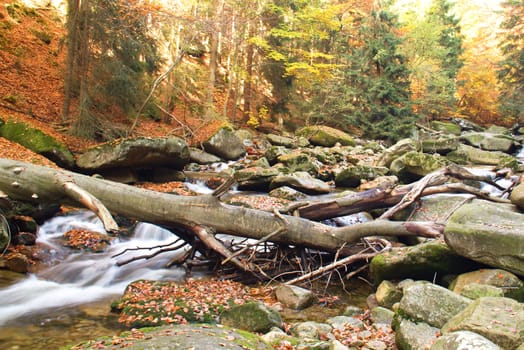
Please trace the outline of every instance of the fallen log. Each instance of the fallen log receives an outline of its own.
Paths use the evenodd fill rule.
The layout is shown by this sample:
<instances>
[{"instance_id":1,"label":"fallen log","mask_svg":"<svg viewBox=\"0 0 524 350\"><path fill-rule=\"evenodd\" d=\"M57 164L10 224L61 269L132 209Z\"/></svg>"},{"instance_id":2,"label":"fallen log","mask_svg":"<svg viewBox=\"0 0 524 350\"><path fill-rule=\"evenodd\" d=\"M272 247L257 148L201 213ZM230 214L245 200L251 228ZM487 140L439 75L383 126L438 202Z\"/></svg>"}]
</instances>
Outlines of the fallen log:
<instances>
[{"instance_id":1,"label":"fallen log","mask_svg":"<svg viewBox=\"0 0 524 350\"><path fill-rule=\"evenodd\" d=\"M223 204L217 196L207 195L187 197L157 192L74 173L7 159L0 159L0 189L13 199L29 202L46 202L79 205L78 199L65 190L64 183L71 182L98 200L110 211L126 217L167 227L185 226L190 227L209 227L215 232L261 240L276 231L283 231L270 239L274 242L306 247L335 252L345 244L358 241L362 237L380 235L384 236L413 235L435 237L442 233L442 225L420 222L392 222L384 220L340 228L329 226L303 218L287 215L283 215L252 209Z\"/></svg>"}]
</instances>

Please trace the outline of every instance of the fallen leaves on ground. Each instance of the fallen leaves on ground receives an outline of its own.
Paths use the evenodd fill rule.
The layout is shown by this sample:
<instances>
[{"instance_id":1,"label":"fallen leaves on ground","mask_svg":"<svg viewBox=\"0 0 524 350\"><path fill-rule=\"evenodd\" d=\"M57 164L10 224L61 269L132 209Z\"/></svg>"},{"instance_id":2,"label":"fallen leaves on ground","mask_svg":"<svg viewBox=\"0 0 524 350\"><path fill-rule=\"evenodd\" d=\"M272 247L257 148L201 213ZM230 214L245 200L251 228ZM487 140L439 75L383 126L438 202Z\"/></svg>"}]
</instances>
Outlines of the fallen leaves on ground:
<instances>
[{"instance_id":1,"label":"fallen leaves on ground","mask_svg":"<svg viewBox=\"0 0 524 350\"><path fill-rule=\"evenodd\" d=\"M128 286L122 298L117 304L113 305L114 309L121 311L119 321L127 326L137 327L156 326L166 324L184 324L190 322L200 322L215 323L221 312L235 305L239 305L251 300L257 300L251 294L249 288L239 283L231 281L203 280L190 280L184 283L169 281L153 281L141 280L133 283ZM271 293L269 287L264 295Z\"/></svg>"},{"instance_id":2,"label":"fallen leaves on ground","mask_svg":"<svg viewBox=\"0 0 524 350\"><path fill-rule=\"evenodd\" d=\"M89 250L95 252L100 252L104 251L111 239L110 237L104 234L97 232L81 229L74 229L65 233L63 236L66 241L64 244L65 246L81 250Z\"/></svg>"}]
</instances>

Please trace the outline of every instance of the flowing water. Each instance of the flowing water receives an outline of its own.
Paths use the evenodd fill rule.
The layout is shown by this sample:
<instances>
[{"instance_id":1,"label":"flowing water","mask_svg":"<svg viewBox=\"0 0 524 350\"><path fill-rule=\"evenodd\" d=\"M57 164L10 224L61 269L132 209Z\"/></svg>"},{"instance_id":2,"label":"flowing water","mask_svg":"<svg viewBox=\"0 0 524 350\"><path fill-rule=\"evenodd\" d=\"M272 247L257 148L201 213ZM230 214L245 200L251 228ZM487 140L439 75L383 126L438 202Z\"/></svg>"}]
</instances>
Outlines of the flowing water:
<instances>
[{"instance_id":1,"label":"flowing water","mask_svg":"<svg viewBox=\"0 0 524 350\"><path fill-rule=\"evenodd\" d=\"M116 334L121 329L117 322L117 315L110 314L110 302L122 294L126 286L131 282L138 279L183 280L184 270L177 268L164 269L163 267L173 255L169 254L160 255L152 259L135 261L120 267L116 266L117 260L155 252L156 246L168 244L177 238L171 233L154 225L141 223L137 225L131 238L115 240L104 253L72 253L64 250L59 243L60 237L69 230L75 228L83 228L104 233L102 224L95 215L88 211L80 211L73 214L54 218L41 226L38 233L38 243L48 247L53 264L34 274L29 275L16 280L16 274L8 273L0 276L0 349L57 349L62 346L98 336ZM130 250L123 256L115 258L111 256L128 249L133 249L139 247L152 247L147 250Z\"/></svg>"}]
</instances>

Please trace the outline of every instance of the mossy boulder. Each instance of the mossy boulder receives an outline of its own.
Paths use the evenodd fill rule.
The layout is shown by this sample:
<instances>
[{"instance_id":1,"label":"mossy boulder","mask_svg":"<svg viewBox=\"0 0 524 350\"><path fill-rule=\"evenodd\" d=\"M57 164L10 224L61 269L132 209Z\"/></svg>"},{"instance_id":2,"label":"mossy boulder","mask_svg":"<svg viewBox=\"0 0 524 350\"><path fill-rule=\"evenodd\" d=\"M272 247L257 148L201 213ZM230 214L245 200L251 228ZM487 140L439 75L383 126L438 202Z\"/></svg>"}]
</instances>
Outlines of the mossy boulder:
<instances>
[{"instance_id":1,"label":"mossy boulder","mask_svg":"<svg viewBox=\"0 0 524 350\"><path fill-rule=\"evenodd\" d=\"M459 142L457 137L441 136L443 137L435 138L425 139L421 141L422 147L422 151L426 153L438 153L444 155L452 151L455 151L458 147Z\"/></svg>"},{"instance_id":2,"label":"mossy boulder","mask_svg":"<svg viewBox=\"0 0 524 350\"><path fill-rule=\"evenodd\" d=\"M336 175L335 180L335 185L338 187L357 187L361 184L362 180L369 181L374 179L380 176L386 175L389 171L386 167L375 167L364 165L357 165L344 168L341 172Z\"/></svg>"},{"instance_id":3,"label":"mossy boulder","mask_svg":"<svg viewBox=\"0 0 524 350\"><path fill-rule=\"evenodd\" d=\"M133 168L161 166L166 166L174 168L181 168L190 162L190 154L188 146L184 140L176 137L161 137L157 138L139 137L113 141L90 148L77 158L77 166L81 169L87 172L91 172L109 169L128 167Z\"/></svg>"},{"instance_id":4,"label":"mossy boulder","mask_svg":"<svg viewBox=\"0 0 524 350\"><path fill-rule=\"evenodd\" d=\"M479 270L461 274L452 281L449 287L452 290L457 293L462 294L464 289L465 289L472 284L494 287L500 289L505 296L515 299L520 302L524 302L524 282L511 272L500 269L481 269Z\"/></svg>"},{"instance_id":5,"label":"mossy boulder","mask_svg":"<svg viewBox=\"0 0 524 350\"><path fill-rule=\"evenodd\" d=\"M510 271L518 275L524 276L524 214L512 210L513 206L502 205L481 200L476 200L471 203L463 205L450 217L444 231L446 243L457 253L472 260L494 267Z\"/></svg>"},{"instance_id":6,"label":"mossy boulder","mask_svg":"<svg viewBox=\"0 0 524 350\"><path fill-rule=\"evenodd\" d=\"M250 190L268 190L271 180L275 177L280 173L278 169L274 168L256 167L250 167L239 170L234 173L234 177L239 186L239 189Z\"/></svg>"},{"instance_id":7,"label":"mossy boulder","mask_svg":"<svg viewBox=\"0 0 524 350\"><path fill-rule=\"evenodd\" d=\"M299 151L296 151L289 153L278 156L278 161L285 165L286 168L289 169L289 172L303 171L315 176L318 174L318 167L310 156Z\"/></svg>"},{"instance_id":8,"label":"mossy boulder","mask_svg":"<svg viewBox=\"0 0 524 350\"><path fill-rule=\"evenodd\" d=\"M246 154L246 152L242 141L230 128L226 127L222 127L213 135L207 140L203 144L205 151L218 156L226 160L236 160L240 158Z\"/></svg>"},{"instance_id":9,"label":"mossy boulder","mask_svg":"<svg viewBox=\"0 0 524 350\"><path fill-rule=\"evenodd\" d=\"M462 130L460 126L455 123L439 121L432 121L431 124L431 128L435 130L444 132L449 134L456 135L460 135Z\"/></svg>"},{"instance_id":10,"label":"mossy boulder","mask_svg":"<svg viewBox=\"0 0 524 350\"><path fill-rule=\"evenodd\" d=\"M372 259L370 266L370 273L375 284L377 285L384 280L398 280L407 278L433 280L436 274L437 277L452 273L459 273L473 270L480 265L460 256L451 250L445 243L435 240L409 247L402 247L394 248L387 252L379 254Z\"/></svg>"},{"instance_id":11,"label":"mossy boulder","mask_svg":"<svg viewBox=\"0 0 524 350\"><path fill-rule=\"evenodd\" d=\"M522 184L517 185L512 191L510 198L512 203L524 211L524 183L520 183Z\"/></svg>"},{"instance_id":12,"label":"mossy boulder","mask_svg":"<svg viewBox=\"0 0 524 350\"><path fill-rule=\"evenodd\" d=\"M478 333L504 349L515 349L524 342L524 304L509 298L491 297L483 297L476 300L448 321L442 328L442 333L447 334L454 331L463 330Z\"/></svg>"},{"instance_id":13,"label":"mossy boulder","mask_svg":"<svg viewBox=\"0 0 524 350\"><path fill-rule=\"evenodd\" d=\"M492 151L510 152L514 149L517 141L508 135L485 133L468 133L463 135L461 139L465 141L469 144L475 147L483 149L483 150Z\"/></svg>"},{"instance_id":14,"label":"mossy boulder","mask_svg":"<svg viewBox=\"0 0 524 350\"><path fill-rule=\"evenodd\" d=\"M468 306L471 302L471 300L453 292L444 287L423 281L419 281L412 284L408 287L404 289L402 298L400 301L397 313L403 317L415 322L424 322L432 326L440 328L449 320Z\"/></svg>"},{"instance_id":15,"label":"mossy boulder","mask_svg":"<svg viewBox=\"0 0 524 350\"><path fill-rule=\"evenodd\" d=\"M334 146L338 143L344 146L354 146L355 142L353 138L348 134L340 130L333 128L325 126L307 126L297 131L295 135L300 136L307 138L311 144L319 146L330 147Z\"/></svg>"},{"instance_id":16,"label":"mossy boulder","mask_svg":"<svg viewBox=\"0 0 524 350\"><path fill-rule=\"evenodd\" d=\"M499 168L504 168L508 167L514 169L518 169L519 164L516 158L506 153L498 151L488 151L463 144L459 144L457 150L451 152L446 155L447 159L455 163L465 165L493 165Z\"/></svg>"},{"instance_id":17,"label":"mossy boulder","mask_svg":"<svg viewBox=\"0 0 524 350\"><path fill-rule=\"evenodd\" d=\"M220 323L232 327L252 332L268 332L273 327L281 327L282 320L279 314L275 311L269 308L262 303L258 302L249 302L242 305L233 306L232 308L221 313L220 318Z\"/></svg>"},{"instance_id":18,"label":"mossy boulder","mask_svg":"<svg viewBox=\"0 0 524 350\"><path fill-rule=\"evenodd\" d=\"M74 168L75 162L74 157L66 145L57 140L53 137L44 133L41 130L33 128L27 124L22 122L18 122L11 120L4 122L0 120L0 136L17 143L32 151L45 157L56 163L59 166L70 169Z\"/></svg>"},{"instance_id":19,"label":"mossy boulder","mask_svg":"<svg viewBox=\"0 0 524 350\"><path fill-rule=\"evenodd\" d=\"M438 154L429 154L413 151L405 154L401 157L396 159L391 163L390 168L391 172L399 177L402 181L410 181L424 176L430 173L449 165L449 160Z\"/></svg>"}]
</instances>

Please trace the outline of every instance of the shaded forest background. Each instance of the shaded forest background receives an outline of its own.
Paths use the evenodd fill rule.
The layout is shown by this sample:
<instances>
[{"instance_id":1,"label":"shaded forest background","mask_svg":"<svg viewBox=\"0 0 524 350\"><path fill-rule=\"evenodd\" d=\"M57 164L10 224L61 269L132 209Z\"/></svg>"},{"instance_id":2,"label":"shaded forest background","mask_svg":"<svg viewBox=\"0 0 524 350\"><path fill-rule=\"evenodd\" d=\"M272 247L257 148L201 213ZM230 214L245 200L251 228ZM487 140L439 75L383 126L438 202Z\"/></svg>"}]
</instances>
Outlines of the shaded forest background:
<instances>
[{"instance_id":1,"label":"shaded forest background","mask_svg":"<svg viewBox=\"0 0 524 350\"><path fill-rule=\"evenodd\" d=\"M480 2L454 2L446 0L417 1L329 0L238 0L122 1L107 0L27 1L2 1L0 12L0 107L8 113L24 114L47 127L74 135L77 146L137 134L173 133L195 141L207 126L227 124L264 130L292 130L304 124L326 124L366 137L392 142L410 134L414 123L460 116L481 124L510 125L524 120L524 1L512 0L489 6Z\"/></svg>"}]
</instances>

